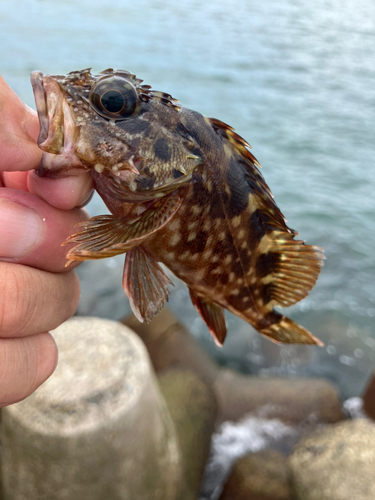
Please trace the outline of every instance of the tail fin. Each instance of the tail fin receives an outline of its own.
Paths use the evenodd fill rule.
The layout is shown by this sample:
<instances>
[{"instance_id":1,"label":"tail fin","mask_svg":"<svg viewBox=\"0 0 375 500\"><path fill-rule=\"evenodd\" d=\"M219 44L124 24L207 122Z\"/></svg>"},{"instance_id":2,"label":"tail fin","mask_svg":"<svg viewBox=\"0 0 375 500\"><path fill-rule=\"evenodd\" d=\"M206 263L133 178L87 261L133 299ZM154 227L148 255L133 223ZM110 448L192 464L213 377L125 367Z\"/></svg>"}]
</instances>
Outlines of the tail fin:
<instances>
[{"instance_id":1,"label":"tail fin","mask_svg":"<svg viewBox=\"0 0 375 500\"><path fill-rule=\"evenodd\" d=\"M323 346L323 343L306 329L296 323L288 317L280 315L280 320L266 328L258 331L262 334L268 337L273 341L277 343L293 344L314 344L319 346Z\"/></svg>"}]
</instances>

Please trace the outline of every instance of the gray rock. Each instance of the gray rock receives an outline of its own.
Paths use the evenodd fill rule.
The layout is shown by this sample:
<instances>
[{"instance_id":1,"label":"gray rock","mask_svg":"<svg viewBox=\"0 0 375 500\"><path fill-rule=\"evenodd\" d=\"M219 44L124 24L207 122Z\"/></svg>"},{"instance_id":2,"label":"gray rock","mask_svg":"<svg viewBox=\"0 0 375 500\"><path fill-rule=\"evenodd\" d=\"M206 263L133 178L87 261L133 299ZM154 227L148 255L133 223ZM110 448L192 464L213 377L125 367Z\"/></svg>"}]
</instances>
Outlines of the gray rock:
<instances>
[{"instance_id":1,"label":"gray rock","mask_svg":"<svg viewBox=\"0 0 375 500\"><path fill-rule=\"evenodd\" d=\"M217 412L216 401L212 390L196 375L190 371L174 370L159 377L160 388L165 398L170 415L175 427L180 448L186 489L177 496L177 500L192 500L197 498L203 474L205 464L209 454L210 444Z\"/></svg>"},{"instance_id":2,"label":"gray rock","mask_svg":"<svg viewBox=\"0 0 375 500\"><path fill-rule=\"evenodd\" d=\"M120 323L94 318L74 318L53 332L60 351L59 364L53 376L28 399L3 409L3 454L2 459L4 495L7 500L101 500L105 498L119 500L175 500L180 476L179 454L174 428L159 389L145 348L138 336Z\"/></svg>"},{"instance_id":3,"label":"gray rock","mask_svg":"<svg viewBox=\"0 0 375 500\"><path fill-rule=\"evenodd\" d=\"M336 422L343 418L341 404L337 392L332 384L322 379L267 377L263 378L254 376L241 375L231 370L222 370L215 382L215 391L219 407L219 421L237 421L247 414L269 419L277 418L288 424L294 424L304 422L312 424Z\"/></svg>"},{"instance_id":4,"label":"gray rock","mask_svg":"<svg viewBox=\"0 0 375 500\"><path fill-rule=\"evenodd\" d=\"M375 424L365 419L347 421L327 427L320 431L316 431L299 443L290 459L291 476L292 486L297 500L375 500Z\"/></svg>"},{"instance_id":5,"label":"gray rock","mask_svg":"<svg viewBox=\"0 0 375 500\"><path fill-rule=\"evenodd\" d=\"M288 476L287 457L274 450L267 449L254 453L248 454L237 461L223 489L220 500L290 500L290 489L288 483Z\"/></svg>"}]
</instances>

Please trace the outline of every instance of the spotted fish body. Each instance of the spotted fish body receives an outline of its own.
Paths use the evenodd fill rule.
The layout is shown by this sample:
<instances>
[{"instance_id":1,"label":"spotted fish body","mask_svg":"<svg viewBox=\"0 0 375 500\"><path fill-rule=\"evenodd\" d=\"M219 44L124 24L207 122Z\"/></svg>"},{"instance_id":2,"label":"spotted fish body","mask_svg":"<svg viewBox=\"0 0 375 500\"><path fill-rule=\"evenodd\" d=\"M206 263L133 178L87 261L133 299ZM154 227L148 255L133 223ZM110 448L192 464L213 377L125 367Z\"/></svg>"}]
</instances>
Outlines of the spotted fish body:
<instances>
[{"instance_id":1,"label":"spotted fish body","mask_svg":"<svg viewBox=\"0 0 375 500\"><path fill-rule=\"evenodd\" d=\"M301 326L274 310L274 306L290 306L305 297L316 282L323 260L323 250L294 239L297 233L289 228L258 168L259 164L249 150L250 146L226 124L182 107L170 95L153 91L128 72L108 70L99 75L93 75L87 70L62 76L45 76L34 72L32 79L41 125L41 134L38 142L44 153L39 173L52 176L64 175L69 168L85 168L91 170L96 187L112 214L93 218L82 224L83 229L67 240L78 244L68 252L69 261L102 258L126 252L123 285L135 314L142 321L150 321L168 298L169 280L158 263L163 263L189 287L191 299L217 342L222 345L226 334L224 308L247 321L261 333L278 342L319 344L320 342Z\"/></svg>"}]
</instances>

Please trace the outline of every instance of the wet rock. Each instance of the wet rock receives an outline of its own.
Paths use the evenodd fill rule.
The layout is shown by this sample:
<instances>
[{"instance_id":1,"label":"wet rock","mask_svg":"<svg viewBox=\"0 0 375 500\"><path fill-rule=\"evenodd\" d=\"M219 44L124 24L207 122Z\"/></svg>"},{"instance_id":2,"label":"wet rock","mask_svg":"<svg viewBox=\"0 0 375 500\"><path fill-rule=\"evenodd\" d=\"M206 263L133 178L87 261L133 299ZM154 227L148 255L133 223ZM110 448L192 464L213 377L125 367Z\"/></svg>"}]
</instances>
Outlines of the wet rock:
<instances>
[{"instance_id":1,"label":"wet rock","mask_svg":"<svg viewBox=\"0 0 375 500\"><path fill-rule=\"evenodd\" d=\"M371 376L364 392L363 397L363 409L368 416L374 420L375 420L375 371L374 371Z\"/></svg>"},{"instance_id":2,"label":"wet rock","mask_svg":"<svg viewBox=\"0 0 375 500\"><path fill-rule=\"evenodd\" d=\"M219 371L219 367L215 361L206 353L199 343L195 340L166 306L162 310L149 324L141 323L132 315L123 319L123 323L129 327L139 335L145 344L153 364L154 368L157 373L172 369L190 370L197 374L201 379L210 385L212 385Z\"/></svg>"},{"instance_id":3,"label":"wet rock","mask_svg":"<svg viewBox=\"0 0 375 500\"><path fill-rule=\"evenodd\" d=\"M235 465L223 489L220 500L290 500L290 491L288 483L288 474L287 457L274 450L263 450L256 453L249 454L241 458Z\"/></svg>"},{"instance_id":4,"label":"wet rock","mask_svg":"<svg viewBox=\"0 0 375 500\"><path fill-rule=\"evenodd\" d=\"M375 424L365 419L345 421L313 433L299 443L290 459L291 476L292 486L297 500L374 500L375 496Z\"/></svg>"},{"instance_id":5,"label":"wet rock","mask_svg":"<svg viewBox=\"0 0 375 500\"><path fill-rule=\"evenodd\" d=\"M202 495L204 499L217 500L226 479L229 475L235 464L240 458L251 453L256 453L261 450L268 449L278 450L284 455L288 455L300 439L305 432L304 426L289 426L276 419L269 420L248 416L238 422L224 422L215 432L212 437L211 450L209 459L206 467L202 489Z\"/></svg>"},{"instance_id":6,"label":"wet rock","mask_svg":"<svg viewBox=\"0 0 375 500\"><path fill-rule=\"evenodd\" d=\"M159 377L159 383L161 391L165 398L170 415L175 427L181 454L186 489L184 494L180 493L176 498L185 500L196 499L198 494L206 461L209 453L211 438L214 428L217 410L216 400L212 391L198 376L189 371L175 370L164 374Z\"/></svg>"},{"instance_id":7,"label":"wet rock","mask_svg":"<svg viewBox=\"0 0 375 500\"><path fill-rule=\"evenodd\" d=\"M94 318L74 318L53 332L60 351L59 364L53 376L26 400L3 409L3 443L2 464L4 496L8 500L100 500L104 498L120 500L146 499L175 500L180 476L180 459L174 427L161 394L145 348L138 336L120 323Z\"/></svg>"},{"instance_id":8,"label":"wet rock","mask_svg":"<svg viewBox=\"0 0 375 500\"><path fill-rule=\"evenodd\" d=\"M333 385L326 381L320 379L271 377L261 378L254 376L241 375L231 370L222 370L178 321L176 317L166 308L147 325L141 323L133 316L124 319L124 323L137 332L145 343L156 372L160 373L174 368L191 370L214 389L219 406L218 423L228 420L237 421L247 414L251 413L262 418L279 418L287 423L298 423L305 421L312 423L326 422L331 423L342 419L341 404L336 390Z\"/></svg>"},{"instance_id":9,"label":"wet rock","mask_svg":"<svg viewBox=\"0 0 375 500\"><path fill-rule=\"evenodd\" d=\"M264 378L253 376L247 376L239 374L231 370L222 370L216 380L214 387L219 407L219 421L231 420L235 422L245 415L250 414L268 419L277 418L288 424L306 422L311 424L336 422L343 418L340 400L336 391L332 384L322 379L295 378L297 379L274 377Z\"/></svg>"}]
</instances>

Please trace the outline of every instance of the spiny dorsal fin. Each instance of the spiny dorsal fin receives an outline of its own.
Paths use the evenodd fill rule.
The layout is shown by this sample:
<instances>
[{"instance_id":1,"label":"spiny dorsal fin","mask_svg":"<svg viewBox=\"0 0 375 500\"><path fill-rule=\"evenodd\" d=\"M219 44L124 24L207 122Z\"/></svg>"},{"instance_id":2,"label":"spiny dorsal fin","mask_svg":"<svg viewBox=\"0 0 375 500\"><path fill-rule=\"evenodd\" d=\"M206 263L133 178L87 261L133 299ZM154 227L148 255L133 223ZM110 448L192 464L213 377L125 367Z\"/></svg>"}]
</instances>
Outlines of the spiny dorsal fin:
<instances>
[{"instance_id":1,"label":"spiny dorsal fin","mask_svg":"<svg viewBox=\"0 0 375 500\"><path fill-rule=\"evenodd\" d=\"M222 346L226 335L226 323L223 308L217 304L201 296L199 296L189 288L191 300L194 306L206 324L217 345Z\"/></svg>"},{"instance_id":2,"label":"spiny dorsal fin","mask_svg":"<svg viewBox=\"0 0 375 500\"><path fill-rule=\"evenodd\" d=\"M214 118L206 118L211 124L217 134L229 140L231 143L237 150L243 158L255 165L261 168L260 164L253 154L248 150L251 149L251 145L247 141L234 131L234 128L219 120Z\"/></svg>"},{"instance_id":3,"label":"spiny dorsal fin","mask_svg":"<svg viewBox=\"0 0 375 500\"><path fill-rule=\"evenodd\" d=\"M259 219L259 223L265 232L276 231L282 231L288 234L297 235L298 233L292 229L287 226L286 220L280 210L277 206L272 200L268 199L263 199L255 195L254 198L254 204L257 208L257 214Z\"/></svg>"},{"instance_id":4,"label":"spiny dorsal fin","mask_svg":"<svg viewBox=\"0 0 375 500\"><path fill-rule=\"evenodd\" d=\"M238 161L244 168L246 180L254 196L254 201L257 207L264 215L264 219L268 221L270 229L281 229L287 232L296 233L286 225L286 221L276 204L270 189L262 175L257 167L262 168L259 163L249 150L250 146L247 141L237 134L232 127L219 120L212 118L207 118L215 132L224 139L229 141L233 149L233 153Z\"/></svg>"},{"instance_id":5,"label":"spiny dorsal fin","mask_svg":"<svg viewBox=\"0 0 375 500\"><path fill-rule=\"evenodd\" d=\"M257 274L261 278L261 282L267 287L267 292L274 305L284 307L288 307L296 303L306 297L315 284L323 264L324 256L323 250L319 247L315 246L305 245L303 240L294 240L294 235L279 231L271 231L265 235L261 241L257 250L256 263Z\"/></svg>"},{"instance_id":6,"label":"spiny dorsal fin","mask_svg":"<svg viewBox=\"0 0 375 500\"><path fill-rule=\"evenodd\" d=\"M78 245L73 248L68 252L67 257L69 261L67 265L72 261L77 261L106 258L126 252L133 247L142 243L143 241L162 227L171 219L180 207L182 200L178 194L172 194L162 198L156 202L138 217L128 220L109 215L94 217L77 225L79 227L84 227L84 230L70 236L63 244L78 243Z\"/></svg>"},{"instance_id":7,"label":"spiny dorsal fin","mask_svg":"<svg viewBox=\"0 0 375 500\"><path fill-rule=\"evenodd\" d=\"M149 323L153 317L159 313L163 306L165 301L168 301L169 294L168 285L172 283L157 262L151 258L140 245L127 252L125 262L123 278L123 288L128 297L134 314L139 321Z\"/></svg>"},{"instance_id":8,"label":"spiny dorsal fin","mask_svg":"<svg viewBox=\"0 0 375 500\"><path fill-rule=\"evenodd\" d=\"M154 100L174 109L176 111L180 111L181 107L177 99L173 98L170 94L163 92L154 90L148 85L142 85L138 87L139 95L141 100L145 102L152 100Z\"/></svg>"}]
</instances>

